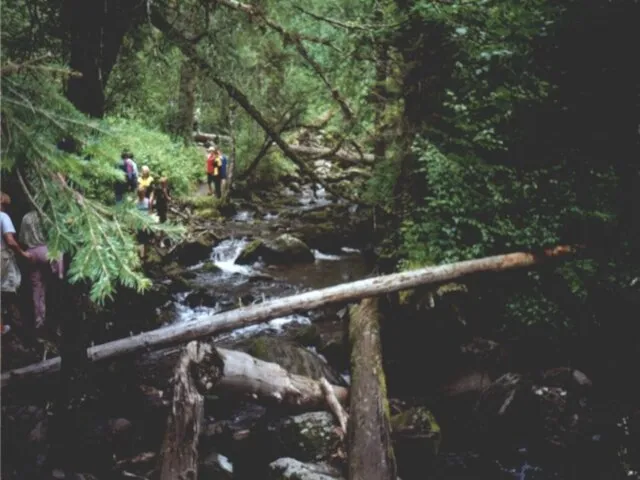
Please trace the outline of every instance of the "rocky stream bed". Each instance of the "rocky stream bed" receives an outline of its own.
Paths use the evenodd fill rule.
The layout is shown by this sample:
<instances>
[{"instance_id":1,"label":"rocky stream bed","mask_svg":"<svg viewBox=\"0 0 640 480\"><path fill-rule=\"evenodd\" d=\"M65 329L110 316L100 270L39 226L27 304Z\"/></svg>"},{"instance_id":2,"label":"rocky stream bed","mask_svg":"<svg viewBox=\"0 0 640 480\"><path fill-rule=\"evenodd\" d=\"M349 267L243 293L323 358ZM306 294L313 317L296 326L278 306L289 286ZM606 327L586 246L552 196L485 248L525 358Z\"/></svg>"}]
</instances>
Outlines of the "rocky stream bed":
<instances>
[{"instance_id":1,"label":"rocky stream bed","mask_svg":"<svg viewBox=\"0 0 640 480\"><path fill-rule=\"evenodd\" d=\"M383 333L395 453L401 479L502 479L533 480L575 478L620 478L632 470L640 435L640 410L618 408L584 373L564 364L528 372L510 369L509 347L465 329L467 292L463 284L415 291L390 308L390 325ZM374 233L369 211L332 200L323 190L304 186L287 191L233 200L235 207L218 214L205 196L185 204L182 218L198 225L186 244L162 246L148 268L155 286L145 295L122 291L115 302L93 316L92 333L95 344L175 322L188 322L241 306L371 276L375 266L370 250ZM345 442L331 413L325 411L297 413L281 407L264 407L249 399L217 392L205 398L205 415L199 446L200 480L324 480L345 478ZM110 365L93 372L98 393L87 405L86 438L77 454L86 472L75 478L96 479L153 478L170 402L165 391L142 380L133 361ZM318 379L324 376L335 385L349 386L349 363L344 304L292 315L217 336L215 345L247 352L255 357L280 364L291 372ZM45 464L50 446L47 433L50 428L54 379L30 390L10 392L2 397L2 479L52 478ZM3 369L41 359L14 338L3 339Z\"/></svg>"}]
</instances>

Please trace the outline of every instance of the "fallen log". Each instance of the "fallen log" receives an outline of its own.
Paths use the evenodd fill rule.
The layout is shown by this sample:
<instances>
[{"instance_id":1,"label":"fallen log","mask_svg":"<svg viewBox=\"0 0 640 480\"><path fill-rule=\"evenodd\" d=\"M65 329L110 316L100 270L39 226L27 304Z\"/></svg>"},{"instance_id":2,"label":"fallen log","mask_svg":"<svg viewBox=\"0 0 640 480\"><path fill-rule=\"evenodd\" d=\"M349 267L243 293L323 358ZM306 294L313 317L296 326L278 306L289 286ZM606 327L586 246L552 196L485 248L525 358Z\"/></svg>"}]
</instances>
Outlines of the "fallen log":
<instances>
[{"instance_id":1,"label":"fallen log","mask_svg":"<svg viewBox=\"0 0 640 480\"><path fill-rule=\"evenodd\" d=\"M341 149L332 153L332 149L324 147L310 147L308 146L291 144L289 147L295 153L305 156L312 156L321 158L323 155L327 155L331 158L334 158L353 165L373 164L375 160L375 156L372 154L361 154Z\"/></svg>"},{"instance_id":2,"label":"fallen log","mask_svg":"<svg viewBox=\"0 0 640 480\"><path fill-rule=\"evenodd\" d=\"M361 301L359 305L351 307L349 311L349 338L352 346L351 359L351 385L350 408L348 427L348 480L397 480L397 470L393 450L385 376L382 366L382 356L380 334L380 315L378 309L378 299L368 298Z\"/></svg>"},{"instance_id":3,"label":"fallen log","mask_svg":"<svg viewBox=\"0 0 640 480\"><path fill-rule=\"evenodd\" d=\"M331 148L321 147L313 147L295 144L288 144L289 149L295 153L304 156L312 156L322 158L323 155L328 155L329 158L333 158L352 165L373 164L376 157L372 154L363 154L342 149L333 152ZM231 144L232 140L231 136L224 135L220 135L212 133L195 132L193 135L194 140L200 142L214 142L216 143L223 142Z\"/></svg>"},{"instance_id":4,"label":"fallen log","mask_svg":"<svg viewBox=\"0 0 640 480\"><path fill-rule=\"evenodd\" d=\"M483 272L497 272L530 267L549 260L567 256L576 252L576 248L569 246L560 246L535 253L527 253L521 252L470 260L375 277L290 296L214 315L197 321L169 326L88 348L88 356L91 361L95 362L144 351L175 345L208 336L267 321L278 317L311 310L332 303L343 303L416 287L422 285L446 282L468 275ZM25 380L53 373L60 370L60 358L56 357L48 360L2 373L0 385L5 388Z\"/></svg>"},{"instance_id":5,"label":"fallen log","mask_svg":"<svg viewBox=\"0 0 640 480\"><path fill-rule=\"evenodd\" d=\"M217 348L219 353L224 362L224 371L216 388L220 391L251 396L259 402L267 405L282 404L302 410L327 409L327 397L320 382L304 376L292 374L277 364L260 360L242 352ZM333 394L341 404L346 404L348 397L348 390L343 387L331 385Z\"/></svg>"},{"instance_id":6,"label":"fallen log","mask_svg":"<svg viewBox=\"0 0 640 480\"><path fill-rule=\"evenodd\" d=\"M172 382L173 386L173 396L172 407L168 417L166 430L159 458L159 480L171 480L179 478L198 478L198 444L204 412L204 402L203 395L214 387L222 373L221 362L216 349L205 343L192 340L182 351L176 366Z\"/></svg>"}]
</instances>

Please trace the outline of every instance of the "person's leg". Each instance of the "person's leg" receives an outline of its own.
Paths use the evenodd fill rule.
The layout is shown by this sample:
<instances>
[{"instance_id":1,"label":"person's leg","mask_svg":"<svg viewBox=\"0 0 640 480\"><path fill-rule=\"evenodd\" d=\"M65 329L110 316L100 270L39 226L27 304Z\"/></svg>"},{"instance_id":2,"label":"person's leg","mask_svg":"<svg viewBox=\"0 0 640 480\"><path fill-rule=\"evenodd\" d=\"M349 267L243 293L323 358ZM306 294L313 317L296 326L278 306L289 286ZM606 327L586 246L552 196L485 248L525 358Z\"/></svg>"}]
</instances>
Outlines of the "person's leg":
<instances>
[{"instance_id":1,"label":"person's leg","mask_svg":"<svg viewBox=\"0 0 640 480\"><path fill-rule=\"evenodd\" d=\"M212 195L213 193L212 187L213 177L211 174L207 174L207 182L209 191L209 195Z\"/></svg>"},{"instance_id":2,"label":"person's leg","mask_svg":"<svg viewBox=\"0 0 640 480\"><path fill-rule=\"evenodd\" d=\"M221 198L221 180L219 176L216 176L214 182L215 180L215 190L216 196L217 198Z\"/></svg>"},{"instance_id":3,"label":"person's leg","mask_svg":"<svg viewBox=\"0 0 640 480\"><path fill-rule=\"evenodd\" d=\"M31 254L35 261L30 267L30 277L32 285L32 291L34 315L34 324L35 328L39 328L44 325L46 314L46 279L45 275L47 270L51 268L49 261L47 258L48 250L46 246L38 246L27 251Z\"/></svg>"},{"instance_id":4,"label":"person's leg","mask_svg":"<svg viewBox=\"0 0 640 480\"><path fill-rule=\"evenodd\" d=\"M43 272L43 268L41 264L37 263L31 267L30 277L32 285L32 290L34 314L34 324L35 328L39 328L44 325L46 310L46 302L45 304L46 293Z\"/></svg>"},{"instance_id":5,"label":"person's leg","mask_svg":"<svg viewBox=\"0 0 640 480\"><path fill-rule=\"evenodd\" d=\"M158 208L158 215L160 223L165 223L167 219L167 207L165 206L163 207Z\"/></svg>"}]
</instances>

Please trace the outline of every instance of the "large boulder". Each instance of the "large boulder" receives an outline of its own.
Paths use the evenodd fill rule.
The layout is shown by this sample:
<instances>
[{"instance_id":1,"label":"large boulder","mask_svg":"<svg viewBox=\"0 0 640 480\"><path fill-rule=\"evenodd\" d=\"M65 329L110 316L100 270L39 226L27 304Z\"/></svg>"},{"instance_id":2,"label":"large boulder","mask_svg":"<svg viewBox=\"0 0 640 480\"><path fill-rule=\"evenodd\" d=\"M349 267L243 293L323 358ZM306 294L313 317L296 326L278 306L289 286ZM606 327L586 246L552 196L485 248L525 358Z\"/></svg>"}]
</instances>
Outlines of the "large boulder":
<instances>
[{"instance_id":1,"label":"large boulder","mask_svg":"<svg viewBox=\"0 0 640 480\"><path fill-rule=\"evenodd\" d=\"M194 265L209 258L211 253L214 242L208 240L204 238L197 238L199 239L186 241L178 245L172 253L172 258L180 264L188 266Z\"/></svg>"},{"instance_id":2,"label":"large boulder","mask_svg":"<svg viewBox=\"0 0 640 480\"><path fill-rule=\"evenodd\" d=\"M437 456L442 438L440 426L430 410L422 406L411 406L391 416L390 420L394 450L398 465L400 477L406 480L416 478L416 473L421 479L425 471L430 471Z\"/></svg>"},{"instance_id":3,"label":"large boulder","mask_svg":"<svg viewBox=\"0 0 640 480\"><path fill-rule=\"evenodd\" d=\"M259 429L256 433L258 437L262 439L261 443L268 454L268 461L283 457L291 457L306 462L313 462L329 460L336 456L340 449L344 447L342 437L338 430L336 422L331 413L324 411L320 412L311 412L279 419L268 423L265 428Z\"/></svg>"},{"instance_id":4,"label":"large boulder","mask_svg":"<svg viewBox=\"0 0 640 480\"><path fill-rule=\"evenodd\" d=\"M256 240L249 244L240 254L234 263L247 265L252 264L260 260L269 265L289 265L299 263L313 263L315 260L313 253L307 245L300 239L290 234L283 234L273 240L268 241Z\"/></svg>"},{"instance_id":5,"label":"large boulder","mask_svg":"<svg viewBox=\"0 0 640 480\"><path fill-rule=\"evenodd\" d=\"M292 458L281 458L269 464L268 480L343 480L344 478L339 470L328 464L324 463L304 463Z\"/></svg>"},{"instance_id":6,"label":"large boulder","mask_svg":"<svg viewBox=\"0 0 640 480\"><path fill-rule=\"evenodd\" d=\"M296 344L277 337L260 336L251 340L243 346L241 344L240 349L261 360L276 363L291 373L306 376L318 380L324 377L332 384L346 386L345 382L340 375L317 354L307 349Z\"/></svg>"}]
</instances>

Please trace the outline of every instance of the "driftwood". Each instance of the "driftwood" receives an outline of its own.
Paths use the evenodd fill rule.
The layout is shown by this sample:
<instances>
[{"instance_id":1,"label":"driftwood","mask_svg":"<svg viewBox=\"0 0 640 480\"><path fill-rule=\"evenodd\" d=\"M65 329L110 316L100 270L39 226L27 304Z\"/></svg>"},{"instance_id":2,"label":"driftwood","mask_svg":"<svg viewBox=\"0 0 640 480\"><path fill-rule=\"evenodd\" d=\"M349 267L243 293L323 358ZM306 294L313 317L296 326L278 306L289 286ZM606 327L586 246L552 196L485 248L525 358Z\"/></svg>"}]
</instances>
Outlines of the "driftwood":
<instances>
[{"instance_id":1,"label":"driftwood","mask_svg":"<svg viewBox=\"0 0 640 480\"><path fill-rule=\"evenodd\" d=\"M277 364L260 360L242 352L218 348L218 351L224 362L224 371L216 388L220 391L245 395L249 395L259 402L267 405L282 404L302 410L326 409L327 404L326 395L319 381L304 376L292 374ZM331 392L339 402L346 404L348 397L348 392L347 388L331 385Z\"/></svg>"},{"instance_id":2,"label":"driftwood","mask_svg":"<svg viewBox=\"0 0 640 480\"><path fill-rule=\"evenodd\" d=\"M568 246L560 246L537 253L515 253L459 262L370 278L273 300L257 305L249 306L218 314L193 322L173 325L88 348L88 356L91 361L95 362L152 349L157 349L182 343L208 336L267 321L278 317L311 310L331 303L343 303L416 287L422 285L446 282L468 275L483 272L497 272L530 267L546 261L575 253L576 248ZM58 357L3 373L1 377L1 386L4 388L28 379L53 373L60 370L60 358Z\"/></svg>"},{"instance_id":3,"label":"driftwood","mask_svg":"<svg viewBox=\"0 0 640 480\"><path fill-rule=\"evenodd\" d=\"M216 356L220 361L221 373L214 388L215 391L250 397L258 403L268 406L280 404L302 411L325 408L327 396L317 381L305 376L292 374L277 364L261 360L243 352L215 347ZM182 349L174 347L147 354L136 360L135 367L137 383L151 386L157 391L167 391L172 387L166 379L170 379L181 354ZM331 390L336 399L345 405L348 398L348 389L339 386L331 385Z\"/></svg>"},{"instance_id":4,"label":"driftwood","mask_svg":"<svg viewBox=\"0 0 640 480\"><path fill-rule=\"evenodd\" d=\"M159 480L198 478L198 443L204 411L204 405L203 394L212 389L222 373L221 362L215 349L205 343L193 341L184 348L178 360L173 378L173 399L159 460Z\"/></svg>"},{"instance_id":5,"label":"driftwood","mask_svg":"<svg viewBox=\"0 0 640 480\"><path fill-rule=\"evenodd\" d=\"M378 299L366 298L359 305L350 307L349 339L352 346L351 359L351 374L352 378L350 404L350 414L348 428L348 480L397 480L397 471L392 443L388 401L386 394L386 382L382 364L382 358L380 334L380 315L378 309Z\"/></svg>"}]
</instances>

